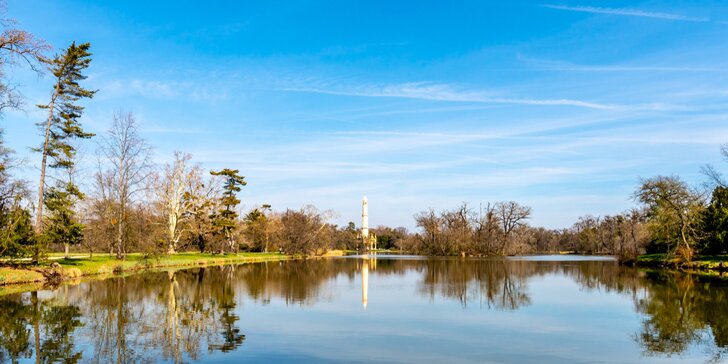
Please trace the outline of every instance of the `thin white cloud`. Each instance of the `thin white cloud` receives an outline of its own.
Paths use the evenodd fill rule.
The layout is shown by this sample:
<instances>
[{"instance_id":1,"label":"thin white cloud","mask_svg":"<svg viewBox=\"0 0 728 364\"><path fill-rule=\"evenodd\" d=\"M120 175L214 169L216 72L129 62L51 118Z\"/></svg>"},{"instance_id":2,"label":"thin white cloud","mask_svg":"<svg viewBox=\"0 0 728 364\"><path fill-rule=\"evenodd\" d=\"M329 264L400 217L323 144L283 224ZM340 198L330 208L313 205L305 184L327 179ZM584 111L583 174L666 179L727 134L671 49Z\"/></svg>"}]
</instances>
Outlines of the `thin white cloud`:
<instances>
[{"instance_id":1,"label":"thin white cloud","mask_svg":"<svg viewBox=\"0 0 728 364\"><path fill-rule=\"evenodd\" d=\"M99 89L103 91L99 95L104 99L109 99L139 96L146 99L151 99L172 100L177 99L188 100L193 102L210 104L214 105L224 101L229 98L226 90L222 87L212 87L202 86L197 82L189 82L137 79L115 79L105 82L101 81Z\"/></svg>"},{"instance_id":2,"label":"thin white cloud","mask_svg":"<svg viewBox=\"0 0 728 364\"><path fill-rule=\"evenodd\" d=\"M141 128L141 132L147 134L191 134L195 135L204 134L213 134L213 132L209 130L205 130L197 128L166 127L162 126L152 126L150 127L145 127Z\"/></svg>"},{"instance_id":3,"label":"thin white cloud","mask_svg":"<svg viewBox=\"0 0 728 364\"><path fill-rule=\"evenodd\" d=\"M590 13L612 15L654 18L659 19L680 21L697 22L710 22L710 18L695 17L691 17L678 14L658 12L651 12L634 9L624 8L608 8L588 6L573 6L549 4L541 4L542 7L559 10Z\"/></svg>"},{"instance_id":4,"label":"thin white cloud","mask_svg":"<svg viewBox=\"0 0 728 364\"><path fill-rule=\"evenodd\" d=\"M724 67L694 65L681 65L629 64L595 65L591 65L577 64L568 62L528 57L521 54L517 54L517 59L532 70L557 71L594 72L727 72Z\"/></svg>"},{"instance_id":5,"label":"thin white cloud","mask_svg":"<svg viewBox=\"0 0 728 364\"><path fill-rule=\"evenodd\" d=\"M439 84L413 83L406 83L402 84L388 85L380 87L366 87L351 89L331 89L308 87L289 87L281 88L280 91L314 93L347 96L404 98L435 101L467 102L478 103L547 106L570 106L603 110L624 108L621 106L566 98L552 99L515 98L505 97L494 97L482 92L466 91L457 90L447 85Z\"/></svg>"}]
</instances>

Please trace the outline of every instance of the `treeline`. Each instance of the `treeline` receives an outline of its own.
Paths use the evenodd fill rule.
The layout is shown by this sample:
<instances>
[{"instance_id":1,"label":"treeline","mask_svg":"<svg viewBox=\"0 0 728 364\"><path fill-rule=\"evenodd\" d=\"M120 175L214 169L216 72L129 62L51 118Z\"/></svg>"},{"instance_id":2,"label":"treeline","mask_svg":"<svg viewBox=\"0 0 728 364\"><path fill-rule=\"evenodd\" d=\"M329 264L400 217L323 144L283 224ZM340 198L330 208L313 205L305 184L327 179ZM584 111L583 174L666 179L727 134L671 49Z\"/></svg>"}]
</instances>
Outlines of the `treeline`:
<instances>
[{"instance_id":1,"label":"treeline","mask_svg":"<svg viewBox=\"0 0 728 364\"><path fill-rule=\"evenodd\" d=\"M587 216L583 217L569 229L553 230L530 226L527 222L531 215L531 208L512 201L483 204L476 209L464 203L454 209L437 212L432 209L416 214L415 219L420 232L399 240L399 248L407 251L430 255L494 256L568 252L587 254L604 254L633 257L641 252L647 240L644 213L637 209L614 216L597 217Z\"/></svg>"},{"instance_id":2,"label":"treeline","mask_svg":"<svg viewBox=\"0 0 728 364\"><path fill-rule=\"evenodd\" d=\"M663 253L668 258L691 260L694 255L728 254L728 184L720 173L712 166L704 166L703 171L709 178L709 182L693 188L677 176L657 176L641 180L632 197L639 206L622 213L611 216L596 217L589 215L581 217L571 228L560 230L551 230L527 225L532 209L512 201L482 205L475 209L465 203L451 210L436 211L432 209L414 215L419 233L398 239L398 248L412 252L430 255L444 255L481 256L568 252L586 254L616 255L623 260L629 261L644 253ZM728 144L720 149L724 158L728 163Z\"/></svg>"},{"instance_id":3,"label":"treeline","mask_svg":"<svg viewBox=\"0 0 728 364\"><path fill-rule=\"evenodd\" d=\"M140 252L151 255L193 250L203 252L223 253L244 251L275 252L280 251L291 254L321 254L332 248L357 249L358 231L352 224L343 229L329 223L332 213L309 206L277 212L265 205L243 212L237 194L247 183L237 170L205 171L199 164L193 164L191 155L177 152L170 163L158 167L151 163L151 148L140 135L133 114L117 113L108 132L100 136L98 166L87 192L68 182L75 189L49 189L43 192L44 211L36 210L42 217L35 226L31 221L32 211L29 189L25 182L11 179L7 168L3 173L11 183L4 183L3 187L15 193L2 197L1 219L3 235L0 241L0 256L12 258L32 257L40 260L45 252L65 250L67 254L71 248L91 254L101 252L113 254L120 259L130 252ZM70 172L69 182L76 178Z\"/></svg>"}]
</instances>

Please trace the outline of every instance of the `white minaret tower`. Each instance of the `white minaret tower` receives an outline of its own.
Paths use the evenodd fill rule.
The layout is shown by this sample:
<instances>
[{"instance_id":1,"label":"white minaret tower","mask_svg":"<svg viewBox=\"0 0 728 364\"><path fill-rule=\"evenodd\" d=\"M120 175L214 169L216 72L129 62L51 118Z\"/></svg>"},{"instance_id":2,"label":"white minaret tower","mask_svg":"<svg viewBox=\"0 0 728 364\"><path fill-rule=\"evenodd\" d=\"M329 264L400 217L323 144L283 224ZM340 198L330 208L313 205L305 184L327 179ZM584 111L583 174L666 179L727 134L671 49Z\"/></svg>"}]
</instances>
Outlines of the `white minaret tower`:
<instances>
[{"instance_id":1,"label":"white minaret tower","mask_svg":"<svg viewBox=\"0 0 728 364\"><path fill-rule=\"evenodd\" d=\"M362 229L361 233L364 246L364 248L368 250L369 243L369 239L368 216L368 203L367 198L368 197L364 196L362 202Z\"/></svg>"}]
</instances>

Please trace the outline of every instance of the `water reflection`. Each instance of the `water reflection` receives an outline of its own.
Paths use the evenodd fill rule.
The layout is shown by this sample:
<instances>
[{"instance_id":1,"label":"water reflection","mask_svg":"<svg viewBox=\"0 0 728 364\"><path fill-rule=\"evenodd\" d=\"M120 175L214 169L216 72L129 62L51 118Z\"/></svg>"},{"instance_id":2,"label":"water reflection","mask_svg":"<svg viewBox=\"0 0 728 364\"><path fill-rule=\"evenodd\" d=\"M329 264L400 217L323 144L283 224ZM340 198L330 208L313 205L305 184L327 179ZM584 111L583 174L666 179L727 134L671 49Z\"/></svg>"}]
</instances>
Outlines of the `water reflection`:
<instances>
[{"instance_id":1,"label":"water reflection","mask_svg":"<svg viewBox=\"0 0 728 364\"><path fill-rule=\"evenodd\" d=\"M647 315L642 325L642 330L637 339L648 355L666 355L671 356L685 352L692 345L706 345L712 349L713 361L719 362L725 358L728 350L728 294L724 281L712 279L699 279L686 275L653 272L648 275L649 293L647 297L636 302L637 309Z\"/></svg>"},{"instance_id":2,"label":"water reflection","mask_svg":"<svg viewBox=\"0 0 728 364\"><path fill-rule=\"evenodd\" d=\"M672 358L696 348L711 355L706 358L717 362L726 358L728 347L728 286L725 280L665 272L644 272L622 267L611 261L548 261L485 259L419 259L356 257L323 260L280 262L160 272L59 287L51 290L0 296L0 362L38 361L116 363L165 361L174 363L204 360L215 355L237 355L246 344L246 303L262 307L275 303L291 307L301 307L300 316L320 305L344 305L349 285L361 290L361 303L366 311L370 298L374 303L366 313L372 319L379 309L395 312L409 308L394 305L379 293L384 281L398 286L392 292L410 300L418 296L434 307L446 302L454 302L464 311L512 312L540 304L535 291L562 277L580 286L581 294L572 298L577 302L597 293L617 295L631 301L638 330L631 339L647 357Z\"/></svg>"}]
</instances>

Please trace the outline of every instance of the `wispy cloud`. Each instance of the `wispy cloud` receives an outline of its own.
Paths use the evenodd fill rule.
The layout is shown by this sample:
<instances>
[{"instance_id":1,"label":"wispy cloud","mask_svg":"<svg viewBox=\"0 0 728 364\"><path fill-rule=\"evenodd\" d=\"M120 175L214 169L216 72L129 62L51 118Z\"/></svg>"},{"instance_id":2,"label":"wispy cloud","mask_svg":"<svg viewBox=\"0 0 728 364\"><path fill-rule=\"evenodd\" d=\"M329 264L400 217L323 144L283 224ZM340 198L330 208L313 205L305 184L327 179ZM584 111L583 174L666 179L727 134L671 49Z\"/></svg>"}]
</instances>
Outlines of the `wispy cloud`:
<instances>
[{"instance_id":1,"label":"wispy cloud","mask_svg":"<svg viewBox=\"0 0 728 364\"><path fill-rule=\"evenodd\" d=\"M549 106L570 106L594 109L614 109L621 108L621 106L566 98L553 99L516 98L491 96L484 92L459 90L445 84L433 84L417 82L390 85L361 87L350 89L331 89L307 87L290 87L280 88L281 91L314 93L347 96L404 98L435 101L468 102L477 103L500 104Z\"/></svg>"},{"instance_id":2,"label":"wispy cloud","mask_svg":"<svg viewBox=\"0 0 728 364\"><path fill-rule=\"evenodd\" d=\"M545 59L539 59L518 54L517 59L534 70L555 71L595 72L726 72L726 68L722 67L697 65L667 65L645 64L619 64L591 65L577 64L569 62Z\"/></svg>"},{"instance_id":3,"label":"wispy cloud","mask_svg":"<svg viewBox=\"0 0 728 364\"><path fill-rule=\"evenodd\" d=\"M542 4L541 7L567 11L593 13L600 14L642 17L679 21L698 22L710 22L710 18L696 17L692 17L678 14L659 12L652 12L634 9L624 8L610 8L587 6L573 6L550 4Z\"/></svg>"},{"instance_id":4,"label":"wispy cloud","mask_svg":"<svg viewBox=\"0 0 728 364\"><path fill-rule=\"evenodd\" d=\"M134 96L140 96L147 99L160 99L164 100L179 99L200 103L205 103L214 105L230 98L223 87L214 87L202 86L197 82L183 81L185 82L158 80L137 79L115 79L104 82L103 80L99 82L99 89L103 91L100 95L102 98L109 99Z\"/></svg>"}]
</instances>

